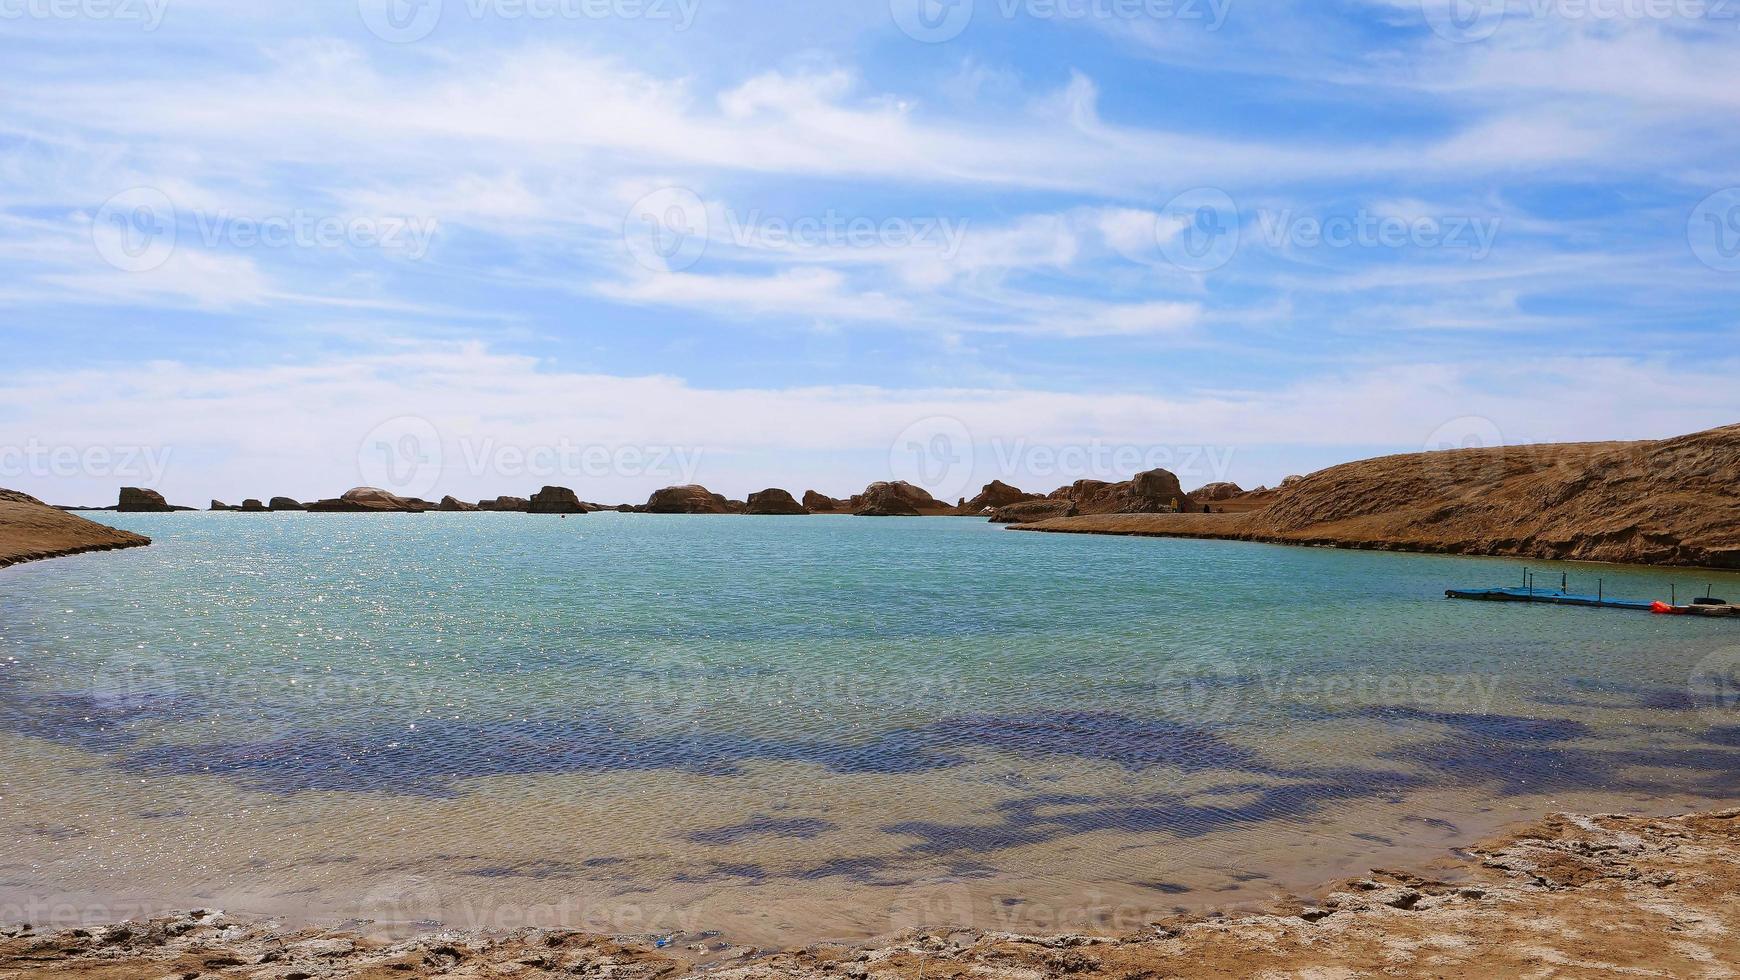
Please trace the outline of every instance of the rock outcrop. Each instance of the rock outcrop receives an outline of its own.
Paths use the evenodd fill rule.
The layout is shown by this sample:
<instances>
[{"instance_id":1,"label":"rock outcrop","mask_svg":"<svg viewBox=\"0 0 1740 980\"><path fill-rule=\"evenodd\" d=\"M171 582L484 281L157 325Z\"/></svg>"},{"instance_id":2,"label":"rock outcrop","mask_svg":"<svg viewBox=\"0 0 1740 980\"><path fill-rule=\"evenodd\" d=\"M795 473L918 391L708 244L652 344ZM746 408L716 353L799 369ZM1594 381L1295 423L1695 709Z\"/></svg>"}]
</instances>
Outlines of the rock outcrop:
<instances>
[{"instance_id":1,"label":"rock outcrop","mask_svg":"<svg viewBox=\"0 0 1740 980\"><path fill-rule=\"evenodd\" d=\"M1014 503L994 509L991 516L992 523L1013 524L1031 523L1056 518L1077 516L1078 512L1074 503L1066 499L1039 498Z\"/></svg>"},{"instance_id":2,"label":"rock outcrop","mask_svg":"<svg viewBox=\"0 0 1740 980\"><path fill-rule=\"evenodd\" d=\"M358 487L348 491L338 498L321 500L306 506L309 511L335 513L420 513L435 509L436 504L417 498L404 497L375 487Z\"/></svg>"},{"instance_id":3,"label":"rock outcrop","mask_svg":"<svg viewBox=\"0 0 1740 980\"><path fill-rule=\"evenodd\" d=\"M177 509L168 504L162 494L154 490L132 487L122 487L119 494L119 502L114 510L124 513L169 513Z\"/></svg>"},{"instance_id":4,"label":"rock outcrop","mask_svg":"<svg viewBox=\"0 0 1740 980\"><path fill-rule=\"evenodd\" d=\"M951 512L953 508L933 498L926 490L904 481L872 483L863 493L852 497L849 505L852 513L858 516L922 516L928 513Z\"/></svg>"},{"instance_id":5,"label":"rock outcrop","mask_svg":"<svg viewBox=\"0 0 1740 980\"><path fill-rule=\"evenodd\" d=\"M983 488L979 494L962 504L959 509L966 514L978 514L988 509L994 510L1025 501L1041 499L1043 495L1024 492L999 480L994 480Z\"/></svg>"},{"instance_id":6,"label":"rock outcrop","mask_svg":"<svg viewBox=\"0 0 1740 980\"><path fill-rule=\"evenodd\" d=\"M528 513L536 514L555 515L584 514L588 512L573 490L565 487L545 486L529 499Z\"/></svg>"},{"instance_id":7,"label":"rock outcrop","mask_svg":"<svg viewBox=\"0 0 1740 980\"><path fill-rule=\"evenodd\" d=\"M749 495L745 513L752 515L806 515L811 512L795 500L789 492L775 487Z\"/></svg>"},{"instance_id":8,"label":"rock outcrop","mask_svg":"<svg viewBox=\"0 0 1740 980\"><path fill-rule=\"evenodd\" d=\"M1238 484L1230 482L1214 482L1206 485L1190 493L1190 499L1200 503L1207 503L1228 500L1242 495L1244 491Z\"/></svg>"},{"instance_id":9,"label":"rock outcrop","mask_svg":"<svg viewBox=\"0 0 1740 980\"><path fill-rule=\"evenodd\" d=\"M807 490L802 499L802 506L813 513L820 512L838 512L846 509L846 503L813 490Z\"/></svg>"},{"instance_id":10,"label":"rock outcrop","mask_svg":"<svg viewBox=\"0 0 1740 980\"><path fill-rule=\"evenodd\" d=\"M272 497L268 506L270 510L275 512L292 511L305 511L309 508L295 499L281 496Z\"/></svg>"},{"instance_id":11,"label":"rock outcrop","mask_svg":"<svg viewBox=\"0 0 1740 980\"><path fill-rule=\"evenodd\" d=\"M530 508L530 501L526 498L522 498L510 496L499 496L491 500L479 501L478 510L482 511L505 512L528 512Z\"/></svg>"},{"instance_id":12,"label":"rock outcrop","mask_svg":"<svg viewBox=\"0 0 1740 980\"><path fill-rule=\"evenodd\" d=\"M214 498L211 502L209 510L213 512L223 512L234 511L239 509Z\"/></svg>"},{"instance_id":13,"label":"rock outcrop","mask_svg":"<svg viewBox=\"0 0 1740 980\"><path fill-rule=\"evenodd\" d=\"M1136 475L1132 480L1118 483L1090 480L1082 480L1053 492L1048 498L1073 502L1080 514L1149 513L1172 513L1188 502L1176 476L1165 469L1155 469Z\"/></svg>"},{"instance_id":14,"label":"rock outcrop","mask_svg":"<svg viewBox=\"0 0 1740 980\"><path fill-rule=\"evenodd\" d=\"M113 528L49 506L22 492L0 489L0 567L24 562L102 550L136 547L150 544L150 538Z\"/></svg>"},{"instance_id":15,"label":"rock outcrop","mask_svg":"<svg viewBox=\"0 0 1740 980\"><path fill-rule=\"evenodd\" d=\"M1224 538L1369 549L1740 569L1740 424L1675 438L1647 442L1550 444L1452 450L1384 457L1339 465L1291 481L1268 496L1265 506L1245 512L1183 515L1089 515L1025 526L1023 530Z\"/></svg>"},{"instance_id":16,"label":"rock outcrop","mask_svg":"<svg viewBox=\"0 0 1740 980\"><path fill-rule=\"evenodd\" d=\"M645 508L646 512L658 514L731 514L731 502L721 495L713 493L700 485L685 485L666 488L656 491L650 496Z\"/></svg>"},{"instance_id":17,"label":"rock outcrop","mask_svg":"<svg viewBox=\"0 0 1740 980\"><path fill-rule=\"evenodd\" d=\"M479 510L478 505L462 501L448 494L442 498L437 509L442 512L474 512Z\"/></svg>"},{"instance_id":18,"label":"rock outcrop","mask_svg":"<svg viewBox=\"0 0 1740 980\"><path fill-rule=\"evenodd\" d=\"M241 512L254 513L266 513L268 509L264 502L256 498L249 498L244 500L243 504L239 508Z\"/></svg>"}]
</instances>

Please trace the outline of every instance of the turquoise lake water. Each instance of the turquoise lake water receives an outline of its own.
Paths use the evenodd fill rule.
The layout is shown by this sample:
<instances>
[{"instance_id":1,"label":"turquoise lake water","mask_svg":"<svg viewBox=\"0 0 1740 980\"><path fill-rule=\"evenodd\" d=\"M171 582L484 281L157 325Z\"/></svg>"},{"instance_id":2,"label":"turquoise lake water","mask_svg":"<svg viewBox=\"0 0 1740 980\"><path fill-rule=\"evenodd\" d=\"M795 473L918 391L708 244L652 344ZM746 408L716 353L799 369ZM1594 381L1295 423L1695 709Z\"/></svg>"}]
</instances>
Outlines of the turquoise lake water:
<instances>
[{"instance_id":1,"label":"turquoise lake water","mask_svg":"<svg viewBox=\"0 0 1740 980\"><path fill-rule=\"evenodd\" d=\"M1646 599L1705 590L1740 600L1740 576L1187 541L1011 533L976 520L649 516L104 514L98 518L154 537L153 547L28 565L0 572L0 841L0 918L207 904L303 917L491 926L546 919L622 932L731 931L762 942L874 934L932 919L1038 927L1127 926L1171 908L1273 897L1377 860L1428 858L1498 825L1562 806L1681 808L1740 796L1740 623L1609 611L1446 601L1444 588L1552 582Z\"/></svg>"}]
</instances>

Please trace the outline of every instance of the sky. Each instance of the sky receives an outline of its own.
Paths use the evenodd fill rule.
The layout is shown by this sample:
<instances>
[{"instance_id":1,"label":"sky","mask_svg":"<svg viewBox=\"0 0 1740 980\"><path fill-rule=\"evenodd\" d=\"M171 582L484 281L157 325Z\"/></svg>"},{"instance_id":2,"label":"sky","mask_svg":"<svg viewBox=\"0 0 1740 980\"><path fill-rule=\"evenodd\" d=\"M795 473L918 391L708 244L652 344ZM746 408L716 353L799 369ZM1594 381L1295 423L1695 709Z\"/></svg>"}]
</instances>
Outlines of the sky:
<instances>
[{"instance_id":1,"label":"sky","mask_svg":"<svg viewBox=\"0 0 1740 980\"><path fill-rule=\"evenodd\" d=\"M770 486L846 495L874 480L908 479L951 501L995 478L1037 491L1164 466L1190 487L1226 479L1251 487L1354 458L1457 446L1670 436L1740 419L1740 2L1730 0L395 0L0 0L0 451L0 484L58 503L112 503L119 485L154 486L175 502L333 496L354 485L470 499L568 485L589 501L636 502L663 485L698 482L735 497Z\"/></svg>"}]
</instances>

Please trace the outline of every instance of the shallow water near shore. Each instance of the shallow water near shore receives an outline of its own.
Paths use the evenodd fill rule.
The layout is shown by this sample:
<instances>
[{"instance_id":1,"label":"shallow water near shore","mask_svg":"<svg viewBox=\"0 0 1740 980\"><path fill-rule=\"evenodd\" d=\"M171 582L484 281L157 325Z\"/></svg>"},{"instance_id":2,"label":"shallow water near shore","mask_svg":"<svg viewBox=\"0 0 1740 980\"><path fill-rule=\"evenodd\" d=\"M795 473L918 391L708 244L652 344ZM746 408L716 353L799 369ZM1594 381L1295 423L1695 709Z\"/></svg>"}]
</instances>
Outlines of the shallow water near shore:
<instances>
[{"instance_id":1,"label":"shallow water near shore","mask_svg":"<svg viewBox=\"0 0 1740 980\"><path fill-rule=\"evenodd\" d=\"M45 923L199 904L314 920L494 927L568 925L614 933L723 932L760 944L871 936L925 923L1029 929L1127 929L1175 909L1260 901L1373 865L1425 860L1505 823L1560 808L1686 810L1740 796L1740 623L1613 611L1445 601L1443 589L1548 582L1636 598L1740 595L1736 574L1303 549L1230 542L1012 534L977 520L509 515L99 515L99 519L154 537L154 546L0 571L0 918Z\"/></svg>"}]
</instances>

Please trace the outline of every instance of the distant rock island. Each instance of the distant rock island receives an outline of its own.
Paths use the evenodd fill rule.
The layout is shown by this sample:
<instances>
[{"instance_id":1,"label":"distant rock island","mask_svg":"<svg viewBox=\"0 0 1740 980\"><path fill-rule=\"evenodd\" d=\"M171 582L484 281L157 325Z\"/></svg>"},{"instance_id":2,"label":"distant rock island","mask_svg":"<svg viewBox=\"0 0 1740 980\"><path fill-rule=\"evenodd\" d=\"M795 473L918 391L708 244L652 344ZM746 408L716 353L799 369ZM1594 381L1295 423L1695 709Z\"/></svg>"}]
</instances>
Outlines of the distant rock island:
<instances>
[{"instance_id":1,"label":"distant rock island","mask_svg":"<svg viewBox=\"0 0 1740 980\"><path fill-rule=\"evenodd\" d=\"M1289 476L1275 489L1216 482L1186 493L1174 473L1156 468L1121 482L1080 480L1041 496L994 479L973 497L950 504L907 482L879 481L844 500L807 489L801 498L774 486L737 501L695 484L657 489L643 505L584 502L571 488L547 485L528 497L501 496L472 504L449 496L436 503L367 486L305 504L291 497L249 498L237 508L213 499L210 510L240 513L357 513L500 512L567 516L601 512L694 515L796 516L826 514L884 517L973 516L1040 532L1220 538L1355 548L1731 568L1740 567L1740 424L1658 441L1531 445L1399 455L1343 464L1306 476ZM158 491L127 486L111 510L126 513L166 513L189 510L169 504Z\"/></svg>"}]
</instances>

